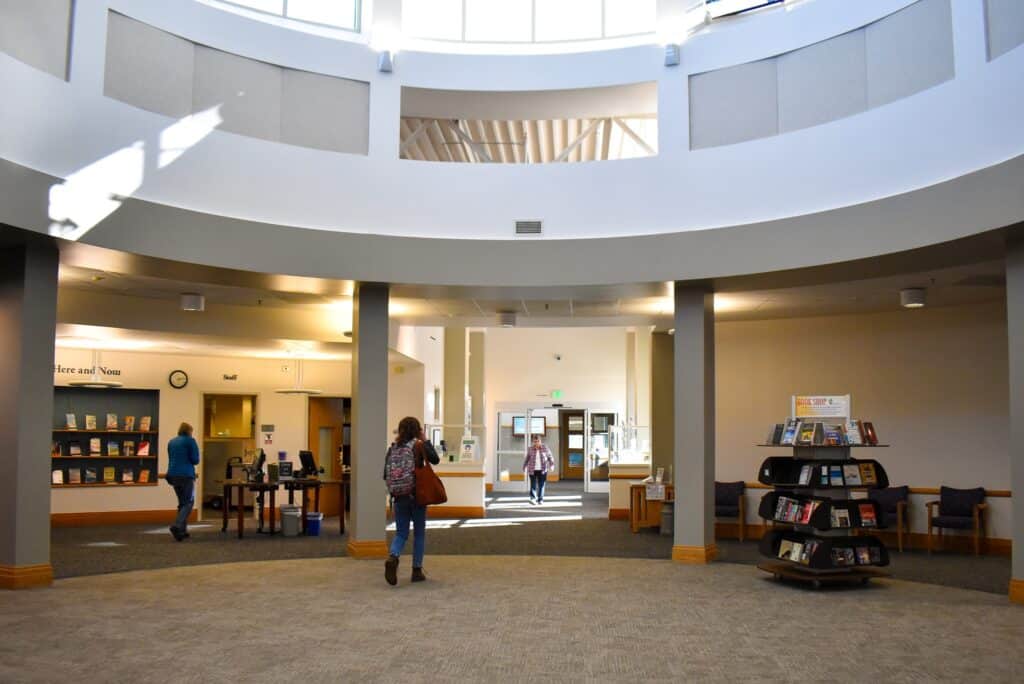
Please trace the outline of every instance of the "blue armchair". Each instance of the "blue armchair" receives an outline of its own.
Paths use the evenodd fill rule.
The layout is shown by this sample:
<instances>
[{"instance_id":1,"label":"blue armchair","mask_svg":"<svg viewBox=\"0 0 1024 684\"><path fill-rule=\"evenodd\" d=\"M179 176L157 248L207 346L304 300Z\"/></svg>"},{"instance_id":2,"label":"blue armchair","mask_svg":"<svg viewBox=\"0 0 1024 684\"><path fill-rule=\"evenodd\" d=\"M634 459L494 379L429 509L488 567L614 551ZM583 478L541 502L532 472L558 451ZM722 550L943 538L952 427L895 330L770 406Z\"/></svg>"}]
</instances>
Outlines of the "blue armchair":
<instances>
[{"instance_id":1,"label":"blue armchair","mask_svg":"<svg viewBox=\"0 0 1024 684\"><path fill-rule=\"evenodd\" d=\"M738 539L743 542L745 538L745 485L744 481L732 482L719 482L715 481L715 517L738 518Z\"/></svg>"},{"instance_id":2,"label":"blue armchair","mask_svg":"<svg viewBox=\"0 0 1024 684\"><path fill-rule=\"evenodd\" d=\"M880 525L888 528L895 528L897 532L898 549L902 553L904 532L909 536L910 530L910 523L908 513L909 487L905 485L897 487L891 487L870 491L870 498L877 502L882 519L879 521Z\"/></svg>"},{"instance_id":3,"label":"blue armchair","mask_svg":"<svg viewBox=\"0 0 1024 684\"><path fill-rule=\"evenodd\" d=\"M940 500L927 502L928 518L928 553L932 552L932 528L937 528L941 543L943 529L973 530L974 553L979 556L981 539L984 535L985 527L984 512L987 508L984 488L958 489L942 486L940 490ZM935 507L938 507L938 515L935 515Z\"/></svg>"}]
</instances>

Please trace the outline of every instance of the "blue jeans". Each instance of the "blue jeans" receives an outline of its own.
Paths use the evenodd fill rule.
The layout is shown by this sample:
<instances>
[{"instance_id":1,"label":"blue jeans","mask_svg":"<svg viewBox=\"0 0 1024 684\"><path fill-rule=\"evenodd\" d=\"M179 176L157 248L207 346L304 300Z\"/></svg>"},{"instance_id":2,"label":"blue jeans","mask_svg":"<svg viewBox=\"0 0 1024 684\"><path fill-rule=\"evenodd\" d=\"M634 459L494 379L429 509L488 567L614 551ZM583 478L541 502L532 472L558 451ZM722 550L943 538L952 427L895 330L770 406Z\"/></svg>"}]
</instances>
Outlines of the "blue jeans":
<instances>
[{"instance_id":1,"label":"blue jeans","mask_svg":"<svg viewBox=\"0 0 1024 684\"><path fill-rule=\"evenodd\" d=\"M393 507L396 526L396 535L391 543L390 554L396 557L400 556L408 538L410 521L413 525L414 536L413 549L413 567L422 567L425 551L425 536L426 506L417 505L413 496L402 496L394 499Z\"/></svg>"},{"instance_id":2,"label":"blue jeans","mask_svg":"<svg viewBox=\"0 0 1024 684\"><path fill-rule=\"evenodd\" d=\"M530 481L530 497L541 503L543 500L547 474L545 472L537 470L529 475Z\"/></svg>"},{"instance_id":3,"label":"blue jeans","mask_svg":"<svg viewBox=\"0 0 1024 684\"><path fill-rule=\"evenodd\" d=\"M178 510L174 526L176 528L183 533L187 531L187 521L193 509L194 503L194 486L195 482L194 478L182 476L168 476L166 479L174 488L178 501Z\"/></svg>"}]
</instances>

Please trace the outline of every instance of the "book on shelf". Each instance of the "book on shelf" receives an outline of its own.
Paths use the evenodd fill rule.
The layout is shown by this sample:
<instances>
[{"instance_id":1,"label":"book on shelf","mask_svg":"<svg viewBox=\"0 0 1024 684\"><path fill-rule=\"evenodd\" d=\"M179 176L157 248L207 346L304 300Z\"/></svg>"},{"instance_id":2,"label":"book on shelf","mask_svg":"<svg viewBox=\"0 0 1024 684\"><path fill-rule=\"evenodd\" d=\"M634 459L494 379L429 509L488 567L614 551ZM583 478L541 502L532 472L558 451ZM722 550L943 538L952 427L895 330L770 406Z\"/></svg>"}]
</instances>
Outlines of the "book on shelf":
<instances>
[{"instance_id":1,"label":"book on shelf","mask_svg":"<svg viewBox=\"0 0 1024 684\"><path fill-rule=\"evenodd\" d=\"M802 422L799 431L796 441L796 445L803 446L809 446L815 444L815 437L818 431L818 423L812 422Z\"/></svg>"},{"instance_id":2,"label":"book on shelf","mask_svg":"<svg viewBox=\"0 0 1024 684\"><path fill-rule=\"evenodd\" d=\"M862 482L859 469L858 464L847 464L843 466L843 473L846 485L849 486L861 486Z\"/></svg>"},{"instance_id":3,"label":"book on shelf","mask_svg":"<svg viewBox=\"0 0 1024 684\"><path fill-rule=\"evenodd\" d=\"M141 469L139 473L139 477L138 482L143 483L148 483L150 480L150 469Z\"/></svg>"},{"instance_id":4,"label":"book on shelf","mask_svg":"<svg viewBox=\"0 0 1024 684\"><path fill-rule=\"evenodd\" d=\"M878 480L876 475L874 463L864 462L859 464L860 477L863 486L873 486L878 484Z\"/></svg>"},{"instance_id":5,"label":"book on shelf","mask_svg":"<svg viewBox=\"0 0 1024 684\"><path fill-rule=\"evenodd\" d=\"M855 565L855 553L853 548L847 547L838 547L832 549L832 560L834 565L839 566L850 566Z\"/></svg>"},{"instance_id":6,"label":"book on shelf","mask_svg":"<svg viewBox=\"0 0 1024 684\"><path fill-rule=\"evenodd\" d=\"M141 457L144 456L149 456L150 449L150 445L149 441L144 440L139 443L137 448L136 455Z\"/></svg>"},{"instance_id":7,"label":"book on shelf","mask_svg":"<svg viewBox=\"0 0 1024 684\"><path fill-rule=\"evenodd\" d=\"M81 468L69 468L68 473L68 482L71 484L81 484Z\"/></svg>"},{"instance_id":8,"label":"book on shelf","mask_svg":"<svg viewBox=\"0 0 1024 684\"><path fill-rule=\"evenodd\" d=\"M844 486L843 473L842 466L838 465L829 466L829 485L836 487L840 487Z\"/></svg>"},{"instance_id":9,"label":"book on shelf","mask_svg":"<svg viewBox=\"0 0 1024 684\"><path fill-rule=\"evenodd\" d=\"M800 524L810 524L810 520L816 508L820 505L820 501L808 501L802 505L799 517L797 521Z\"/></svg>"},{"instance_id":10,"label":"book on shelf","mask_svg":"<svg viewBox=\"0 0 1024 684\"><path fill-rule=\"evenodd\" d=\"M135 456L135 442L132 440L124 440L122 447L123 455L127 457L131 457Z\"/></svg>"},{"instance_id":11,"label":"book on shelf","mask_svg":"<svg viewBox=\"0 0 1024 684\"><path fill-rule=\"evenodd\" d=\"M97 437L89 439L89 452L91 456L97 456L101 455L101 439Z\"/></svg>"},{"instance_id":12,"label":"book on shelf","mask_svg":"<svg viewBox=\"0 0 1024 684\"><path fill-rule=\"evenodd\" d=\"M781 445L794 445L800 428L801 421L797 419L787 419L782 436L779 443Z\"/></svg>"},{"instance_id":13,"label":"book on shelf","mask_svg":"<svg viewBox=\"0 0 1024 684\"><path fill-rule=\"evenodd\" d=\"M803 485L810 485L811 477L813 466L809 464L804 464L801 468L799 476L798 484Z\"/></svg>"},{"instance_id":14,"label":"book on shelf","mask_svg":"<svg viewBox=\"0 0 1024 684\"><path fill-rule=\"evenodd\" d=\"M134 431L135 427L135 416L128 415L124 417L124 431Z\"/></svg>"},{"instance_id":15,"label":"book on shelf","mask_svg":"<svg viewBox=\"0 0 1024 684\"><path fill-rule=\"evenodd\" d=\"M114 431L118 430L118 418L117 414L111 413L106 413L106 430L110 431Z\"/></svg>"},{"instance_id":16,"label":"book on shelf","mask_svg":"<svg viewBox=\"0 0 1024 684\"><path fill-rule=\"evenodd\" d=\"M829 467L826 465L821 465L820 470L819 485L824 486L829 486Z\"/></svg>"},{"instance_id":17,"label":"book on shelf","mask_svg":"<svg viewBox=\"0 0 1024 684\"><path fill-rule=\"evenodd\" d=\"M134 482L134 470L131 468L123 468L121 475L121 482L126 483L130 483Z\"/></svg>"},{"instance_id":18,"label":"book on shelf","mask_svg":"<svg viewBox=\"0 0 1024 684\"><path fill-rule=\"evenodd\" d=\"M778 554L778 558L785 560L792 560L792 554L794 547L794 542L786 539L783 539L780 544Z\"/></svg>"},{"instance_id":19,"label":"book on shelf","mask_svg":"<svg viewBox=\"0 0 1024 684\"><path fill-rule=\"evenodd\" d=\"M93 483L97 482L97 469L94 467L86 467L84 470L84 483Z\"/></svg>"},{"instance_id":20,"label":"book on shelf","mask_svg":"<svg viewBox=\"0 0 1024 684\"><path fill-rule=\"evenodd\" d=\"M796 562L799 562L801 556L803 552L804 542L794 541L790 554L789 560Z\"/></svg>"},{"instance_id":21,"label":"book on shelf","mask_svg":"<svg viewBox=\"0 0 1024 684\"><path fill-rule=\"evenodd\" d=\"M57 441L53 441L51 444L51 457L58 457L62 455L61 443Z\"/></svg>"},{"instance_id":22,"label":"book on shelf","mask_svg":"<svg viewBox=\"0 0 1024 684\"><path fill-rule=\"evenodd\" d=\"M834 507L831 512L831 526L834 528L847 528L851 527L851 520L849 510L845 508L838 507Z\"/></svg>"},{"instance_id":23,"label":"book on shelf","mask_svg":"<svg viewBox=\"0 0 1024 684\"><path fill-rule=\"evenodd\" d=\"M845 432L848 444L853 445L864 445L863 436L861 430L861 421L852 419L846 422Z\"/></svg>"},{"instance_id":24,"label":"book on shelf","mask_svg":"<svg viewBox=\"0 0 1024 684\"><path fill-rule=\"evenodd\" d=\"M69 430L76 430L77 428L76 414L72 413L65 413L66 421L65 428Z\"/></svg>"},{"instance_id":25,"label":"book on shelf","mask_svg":"<svg viewBox=\"0 0 1024 684\"><path fill-rule=\"evenodd\" d=\"M118 442L110 439L107 443L107 456L120 456L120 446Z\"/></svg>"},{"instance_id":26,"label":"book on shelf","mask_svg":"<svg viewBox=\"0 0 1024 684\"><path fill-rule=\"evenodd\" d=\"M840 424L824 424L824 444L830 446L842 446L847 444L844 427Z\"/></svg>"},{"instance_id":27,"label":"book on shelf","mask_svg":"<svg viewBox=\"0 0 1024 684\"><path fill-rule=\"evenodd\" d=\"M64 473L63 469L56 469L52 471L51 480L51 484L64 484Z\"/></svg>"},{"instance_id":28,"label":"book on shelf","mask_svg":"<svg viewBox=\"0 0 1024 684\"><path fill-rule=\"evenodd\" d=\"M820 545L819 540L810 539L804 543L802 551L798 560L801 563L808 566L816 550Z\"/></svg>"},{"instance_id":29,"label":"book on shelf","mask_svg":"<svg viewBox=\"0 0 1024 684\"><path fill-rule=\"evenodd\" d=\"M85 430L96 430L96 415L86 414L85 419Z\"/></svg>"},{"instance_id":30,"label":"book on shelf","mask_svg":"<svg viewBox=\"0 0 1024 684\"><path fill-rule=\"evenodd\" d=\"M142 432L147 432L151 430L151 416L142 416L139 423L139 430Z\"/></svg>"},{"instance_id":31,"label":"book on shelf","mask_svg":"<svg viewBox=\"0 0 1024 684\"><path fill-rule=\"evenodd\" d=\"M784 496L780 496L777 502L775 514L775 519L779 521L792 523L797 521L799 517L801 506L801 502L795 499Z\"/></svg>"},{"instance_id":32,"label":"book on shelf","mask_svg":"<svg viewBox=\"0 0 1024 684\"><path fill-rule=\"evenodd\" d=\"M773 445L779 445L781 442L783 434L785 429L785 425L777 423L770 428L766 442L766 444Z\"/></svg>"},{"instance_id":33,"label":"book on shelf","mask_svg":"<svg viewBox=\"0 0 1024 684\"><path fill-rule=\"evenodd\" d=\"M858 510L862 527L869 528L877 527L877 519L874 505L870 503L860 503L858 506Z\"/></svg>"},{"instance_id":34,"label":"book on shelf","mask_svg":"<svg viewBox=\"0 0 1024 684\"><path fill-rule=\"evenodd\" d=\"M867 546L856 547L856 560L857 564L866 565L871 564L871 560L869 550Z\"/></svg>"},{"instance_id":35,"label":"book on shelf","mask_svg":"<svg viewBox=\"0 0 1024 684\"><path fill-rule=\"evenodd\" d=\"M874 446L878 444L877 434L872 422L866 421L863 422L864 438L865 445L866 444Z\"/></svg>"},{"instance_id":36,"label":"book on shelf","mask_svg":"<svg viewBox=\"0 0 1024 684\"><path fill-rule=\"evenodd\" d=\"M80 442L76 441L70 441L69 444L69 456L82 456L82 451Z\"/></svg>"},{"instance_id":37,"label":"book on shelf","mask_svg":"<svg viewBox=\"0 0 1024 684\"><path fill-rule=\"evenodd\" d=\"M103 468L103 483L116 482L116 470L114 466L107 466Z\"/></svg>"}]
</instances>

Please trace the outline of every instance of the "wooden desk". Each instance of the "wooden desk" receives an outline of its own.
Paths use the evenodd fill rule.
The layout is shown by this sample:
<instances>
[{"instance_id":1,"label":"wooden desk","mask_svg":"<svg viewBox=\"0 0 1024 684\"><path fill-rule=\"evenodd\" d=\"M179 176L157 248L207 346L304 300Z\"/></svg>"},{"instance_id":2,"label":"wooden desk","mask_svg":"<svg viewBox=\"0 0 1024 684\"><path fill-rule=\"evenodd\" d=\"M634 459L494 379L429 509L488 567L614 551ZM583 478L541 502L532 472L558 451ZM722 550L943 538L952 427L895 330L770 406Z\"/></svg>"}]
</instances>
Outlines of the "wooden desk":
<instances>
[{"instance_id":1,"label":"wooden desk","mask_svg":"<svg viewBox=\"0 0 1024 684\"><path fill-rule=\"evenodd\" d=\"M239 539L244 536L244 518L243 493L246 489L256 492L269 492L270 506L269 534L275 534L275 522L276 494L278 487L283 486L288 492L289 505L294 503L294 493L296 489L302 490L302 533L306 533L307 526L306 515L308 511L308 502L305 493L308 489L314 489L314 511L319 512L320 498L320 488L324 485L338 485L340 492L340 534L345 534L345 486L349 481L349 474L340 479L328 479L308 478L285 480L274 483L253 483L242 480L216 480L215 484L222 485L224 502L223 511L222 532L227 531L233 489L238 491L237 522ZM260 509L257 532L262 532L264 523L263 510Z\"/></svg>"},{"instance_id":2,"label":"wooden desk","mask_svg":"<svg viewBox=\"0 0 1024 684\"><path fill-rule=\"evenodd\" d=\"M246 489L259 493L270 492L270 506L272 511L275 507L276 499L276 492L280 483L258 483L241 480L219 480L215 482L222 485L224 498L222 532L226 532L227 528L229 512L232 500L232 490L238 490L237 521L237 532L238 538L242 538L244 533L244 493ZM259 510L258 532L263 530L263 508L258 506ZM275 520L273 512L270 517L269 526L271 535L275 533Z\"/></svg>"},{"instance_id":3,"label":"wooden desk","mask_svg":"<svg viewBox=\"0 0 1024 684\"><path fill-rule=\"evenodd\" d=\"M641 528L656 527L660 525L662 503L674 501L674 487L670 484L665 484L665 501L648 501L646 497L646 485L642 483L632 483L630 487L630 506L629 511L631 532L637 533Z\"/></svg>"}]
</instances>

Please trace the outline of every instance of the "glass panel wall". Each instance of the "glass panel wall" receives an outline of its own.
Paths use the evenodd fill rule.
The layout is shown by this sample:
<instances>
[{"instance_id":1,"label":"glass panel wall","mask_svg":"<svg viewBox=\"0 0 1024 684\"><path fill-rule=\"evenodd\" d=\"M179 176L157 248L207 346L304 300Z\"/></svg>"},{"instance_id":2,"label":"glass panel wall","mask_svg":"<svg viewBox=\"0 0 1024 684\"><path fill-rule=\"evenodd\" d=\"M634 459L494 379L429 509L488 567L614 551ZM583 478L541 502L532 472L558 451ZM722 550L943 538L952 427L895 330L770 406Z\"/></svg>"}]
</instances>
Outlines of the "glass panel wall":
<instances>
[{"instance_id":1,"label":"glass panel wall","mask_svg":"<svg viewBox=\"0 0 1024 684\"><path fill-rule=\"evenodd\" d=\"M216 0L222 4L232 5L298 21L354 31L360 31L360 0Z\"/></svg>"}]
</instances>

